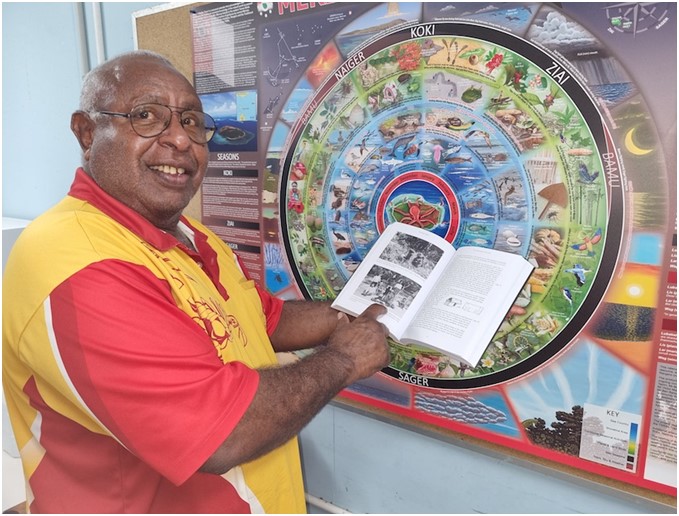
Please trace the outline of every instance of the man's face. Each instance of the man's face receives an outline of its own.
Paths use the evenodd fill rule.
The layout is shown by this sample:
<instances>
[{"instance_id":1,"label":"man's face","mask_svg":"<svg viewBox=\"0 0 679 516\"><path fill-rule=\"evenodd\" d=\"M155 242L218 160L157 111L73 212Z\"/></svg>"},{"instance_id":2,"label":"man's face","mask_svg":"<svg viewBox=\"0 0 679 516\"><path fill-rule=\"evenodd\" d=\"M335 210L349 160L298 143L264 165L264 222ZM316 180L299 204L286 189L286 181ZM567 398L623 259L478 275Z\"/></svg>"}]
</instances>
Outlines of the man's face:
<instances>
[{"instance_id":1,"label":"man's face","mask_svg":"<svg viewBox=\"0 0 679 516\"><path fill-rule=\"evenodd\" d=\"M204 176L208 159L207 145L194 143L181 125L177 114L173 114L171 123L160 135L150 138L141 137L135 133L128 119L103 115L97 117L91 147L85 154L86 169L102 189L137 212L162 229L173 229L181 213L199 188ZM157 103L184 109L202 110L201 103L190 83L177 72L152 59L137 58L123 63L116 72L119 81L115 87L112 104L95 107L100 110L128 113L137 105L147 103Z\"/></svg>"}]
</instances>

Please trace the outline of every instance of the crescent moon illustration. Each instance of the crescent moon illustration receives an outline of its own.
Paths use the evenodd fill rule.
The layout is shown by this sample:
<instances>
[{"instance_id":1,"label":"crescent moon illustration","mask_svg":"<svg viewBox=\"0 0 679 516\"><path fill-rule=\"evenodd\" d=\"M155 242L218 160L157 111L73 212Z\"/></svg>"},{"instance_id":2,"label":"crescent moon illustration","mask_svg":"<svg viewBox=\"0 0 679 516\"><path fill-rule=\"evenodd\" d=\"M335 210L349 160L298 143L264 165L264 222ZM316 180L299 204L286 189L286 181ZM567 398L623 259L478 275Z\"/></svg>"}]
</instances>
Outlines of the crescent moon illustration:
<instances>
[{"instance_id":1,"label":"crescent moon illustration","mask_svg":"<svg viewBox=\"0 0 679 516\"><path fill-rule=\"evenodd\" d=\"M633 139L633 135L637 127L633 127L633 128L629 130L625 136L624 141L626 149L631 153L638 156L642 156L647 154L653 151L653 149L643 149L639 147L635 144Z\"/></svg>"}]
</instances>

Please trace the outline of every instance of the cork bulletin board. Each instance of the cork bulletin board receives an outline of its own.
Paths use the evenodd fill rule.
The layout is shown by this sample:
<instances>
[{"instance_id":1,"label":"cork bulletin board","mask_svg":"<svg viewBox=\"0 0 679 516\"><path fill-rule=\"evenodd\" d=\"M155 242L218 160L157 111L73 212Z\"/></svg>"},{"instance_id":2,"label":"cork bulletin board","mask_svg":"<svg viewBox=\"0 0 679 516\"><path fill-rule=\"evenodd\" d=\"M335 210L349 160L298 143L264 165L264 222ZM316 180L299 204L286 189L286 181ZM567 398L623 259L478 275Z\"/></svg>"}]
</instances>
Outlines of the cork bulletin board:
<instances>
[{"instance_id":1,"label":"cork bulletin board","mask_svg":"<svg viewBox=\"0 0 679 516\"><path fill-rule=\"evenodd\" d=\"M627 424L643 429L641 442L630 443L626 469L624 464L616 469L583 456L583 451L567 454L560 449L541 445L530 437L525 429L539 419L548 424L541 435L550 435L550 420L527 412L531 396L540 396L542 385L549 385L554 392L569 383L574 392L572 407L564 406L557 421L552 419L552 428L564 428L579 417L579 426L587 416L606 419L606 410L602 403L598 405L576 391L576 385L598 381L584 376L583 367L574 372L575 364L598 355L600 367L611 367L609 377L624 377L637 388L638 398L652 399L653 385L668 370L676 372L676 225L676 201L659 199L659 192L673 191L676 197L676 178L642 182L636 175L637 170L676 170L676 145L669 149L658 120L659 137L651 130L641 134L647 127L642 120L651 118L642 98L662 95L635 85L624 66L620 66L610 48L616 45L641 45L652 36L660 36L676 19L676 5L672 13L654 8L630 23L626 12L597 5L568 3L550 4L518 4L474 12L461 13L462 3L433 3L398 2L361 4L291 3L281 2L278 6L274 3L244 4L232 9L228 4L195 4L163 6L138 13L134 19L137 48L156 51L168 57L189 80L194 81L194 61L208 69L203 56L196 58L193 45L202 37L194 28L199 25L205 30L231 32L223 27L232 19L234 28L244 27L242 34L232 41L242 42L256 33L260 39L249 43L252 47L268 45L266 52L252 53L251 60L258 71L250 73L239 69L249 67L249 62L236 67L236 82L219 87L214 86L220 77L233 78L233 71L225 74L215 70L208 83L204 75L195 74L204 83L197 85L204 105L212 99L228 98L247 89L238 83L255 79L248 89L257 90L257 106L246 111L246 115L268 123L273 130L268 132L259 127L256 141L259 146L256 152L241 152L240 159L249 161L251 170L261 173L262 198L272 200L260 207L262 212L279 213L288 217L279 224L263 217L261 224L262 251L253 251L252 239L242 242L248 268L261 261L259 281L276 294L287 299L297 297L326 300L333 287L328 272L297 266L307 258L287 245L299 221L312 221L318 234L327 229L325 241L310 237L308 248L319 254L324 253L339 264L332 272L333 277L341 275L344 258L330 244L333 234L354 238L354 226L347 223L344 233L336 223L360 205L361 198L349 196L350 186L358 189L350 176L364 174L375 168L375 161L365 162L335 173L328 167L323 175L313 169L326 151L333 148L338 134L362 149L368 148L371 159L391 144L389 159L382 162L392 168L388 187L372 188L366 180L360 185L365 197L372 195L375 206L383 196L386 207L402 196L405 204L415 194L404 190L427 176L425 166L433 163L432 157L408 162L421 152L424 156L434 137L439 144L448 142L449 166L465 166L472 161L491 176L498 163L513 159L517 163L531 152L518 144L514 158L509 152L489 151L483 145L498 147L497 142L484 138L496 132L499 138L514 116L530 110L547 127L556 120L551 118L556 113L570 119L550 145L558 160L560 155L565 163L575 163L572 173L561 173L567 179L559 184L571 202L564 211L555 205L553 224L557 228L559 216L563 219L561 237L581 230L585 238L580 249L562 260L563 269L570 271L564 278L573 283L552 288L552 308L563 311L564 328L571 327L571 334L564 330L560 335L562 346L547 357L537 352L522 363L530 365L512 377L512 367L495 371L492 362L499 363L502 357L487 355L483 371L475 373L447 366L436 357L412 354L411 350L398 348L401 357L405 356L403 364L395 359L386 373L341 394L335 401L351 409L454 442L458 442L541 465L560 474L567 474L637 495L676 508L676 490L667 479L642 474L644 467L649 470L650 458L639 459L638 453L646 454L647 442L655 409L652 403L640 402L638 408L612 417L611 424ZM443 84L451 84L457 80L457 106L463 113L470 106L480 106L475 113L484 112L471 121L451 119L450 127L435 126L417 149L397 146L401 138L378 140L382 129L395 120L406 120L393 115L390 120L385 114L400 104L401 113L412 114L415 105L424 105L432 111L445 111L433 90ZM623 292L623 281L644 277L659 288L674 284L674 314L659 299L636 306ZM467 225L461 222L467 212L480 206L453 187L443 186L441 200L459 200L459 240L475 231L488 227L487 214L480 211L471 215ZM319 149L314 155L307 143L313 142L312 132L298 120L303 119L311 124L321 121L332 100L344 95L347 100L338 101L337 117L354 121L362 131L353 131L328 120L324 126L331 128L316 141ZM554 50L538 32L556 21L572 30L581 31L588 46ZM502 205L495 217L508 216L511 196L517 196L522 187L528 192L535 181L507 176L495 181L498 203ZM484 405L488 413L505 415L507 421L474 423L456 419L445 412L453 404L462 404L463 410ZM337 210L317 215L317 211L344 199L330 198L334 189L326 187L318 203L310 201L311 179L316 174L319 186L324 183L343 189L347 196L342 214ZM395 101L388 107L378 105L370 115L346 111L342 117L341 106L358 105L356 98L373 98L377 104L385 102L386 93L393 93ZM634 249L650 239L666 246L663 256L651 263ZM212 206L206 206L199 191L185 212L209 225L218 223L204 215ZM289 187L293 182L303 187L307 183L305 202L297 213L285 209L290 206ZM601 321L621 316L636 322L621 333L613 324L594 323L583 314L599 311ZM610 92L634 100L623 105L613 100L599 102L589 90L594 88L603 97L609 94L606 87L626 84L624 91ZM391 30L387 25L378 14L403 17L415 25L407 30ZM304 44L302 29L316 30L325 24L338 31L318 32L317 46ZM597 276L601 289L592 288L592 294L574 308L572 294L584 293L584 286ZM346 145L325 160L340 162L363 154L355 153L351 145ZM595 141L600 132L600 141L587 143L583 130L578 134L574 115L579 109L583 111L580 125L591 129ZM581 219L585 217L585 204L608 235L601 237L594 222L584 232ZM637 212L633 218L629 208L639 208L643 196L644 203L655 202L663 208L654 214ZM547 209L533 198L533 213L527 217L537 226ZM287 256L287 265L267 262L264 249L278 249L278 255ZM409 66L391 74L394 80L385 79L380 83L379 74L397 61L399 66ZM245 126L230 122L228 135L244 138ZM235 238L219 233L226 240L239 245L238 239L254 224L240 226ZM642 312L660 321L653 328L641 328ZM594 35L584 27L594 19L600 19L603 29ZM466 131L467 141L457 135L466 122L486 130ZM618 250L612 248L614 241L625 243L624 260L616 260ZM456 142L470 149L470 154L451 155ZM318 80L322 62L337 71ZM360 37L364 44L360 53L345 49ZM374 77L373 83L359 94L354 93L371 73ZM211 162L232 154L211 149ZM674 338L674 355L658 358ZM429 185L415 205L423 212ZM511 66L512 75L503 83L502 70ZM434 371L417 370L418 365L437 365ZM589 72L598 78L605 77L601 84L593 85ZM288 135L274 145L277 131ZM238 172L238 159L226 165ZM478 24L472 35L465 32L470 25ZM473 132L484 137L472 143ZM543 74L536 74L532 66L542 67ZM591 336L591 342L584 343L583 333ZM451 378L440 379L443 372L450 372ZM301 97L314 100L310 104L299 101ZM457 58L464 59L464 65L455 66ZM619 284L609 289L609 278ZM364 22L363 26L353 23L353 17ZM607 239L607 257L601 248ZM530 383L530 374L542 380ZM350 16L346 14L349 5L355 6ZM510 232L499 226L498 235ZM674 260L671 264L665 257L673 253ZM676 36L670 50L676 53ZM602 159L598 162L588 157L598 155ZM439 172L447 170L441 160ZM411 203L403 205L413 214ZM515 103L498 107L497 102ZM627 218L622 216L623 206L627 209ZM603 382L604 373L600 372L598 382ZM522 235L511 234L515 242ZM241 146L248 150L249 140ZM501 120L499 110L507 115ZM550 62L540 64L544 57ZM667 300L673 296L668 289ZM596 108L588 111L584 105ZM676 138L676 119L673 132ZM543 393L545 401L550 393ZM429 411L424 405L435 407ZM597 183L602 191L596 192ZM576 82L584 86L575 88ZM234 221L226 220L222 226ZM676 468L676 442L674 459ZM601 224L602 217L608 224ZM608 210L605 201L608 195Z\"/></svg>"}]
</instances>

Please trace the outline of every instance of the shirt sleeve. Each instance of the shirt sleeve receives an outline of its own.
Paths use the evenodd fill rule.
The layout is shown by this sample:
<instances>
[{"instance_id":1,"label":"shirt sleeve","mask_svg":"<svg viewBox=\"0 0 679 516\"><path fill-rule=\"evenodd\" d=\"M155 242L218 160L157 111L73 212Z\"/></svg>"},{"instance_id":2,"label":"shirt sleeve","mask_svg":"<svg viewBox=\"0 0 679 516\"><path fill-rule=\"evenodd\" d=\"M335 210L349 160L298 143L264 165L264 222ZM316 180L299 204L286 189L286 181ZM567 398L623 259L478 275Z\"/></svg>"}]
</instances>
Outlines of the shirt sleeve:
<instances>
[{"instance_id":1,"label":"shirt sleeve","mask_svg":"<svg viewBox=\"0 0 679 516\"><path fill-rule=\"evenodd\" d=\"M256 391L259 377L256 371L239 362L222 363L210 338L190 317L176 306L168 285L143 267L116 260L106 260L89 266L72 276L53 291L49 299L54 337L54 349L62 363L68 380L84 403L84 412L105 430L110 433L129 450L176 484L180 484L198 470L232 431L248 407Z\"/></svg>"},{"instance_id":2,"label":"shirt sleeve","mask_svg":"<svg viewBox=\"0 0 679 516\"><path fill-rule=\"evenodd\" d=\"M263 311L266 317L266 324L268 336L271 336L276 328L280 320L283 308L284 300L271 295L266 289L255 283L262 305ZM238 255L234 253L235 260L243 274L247 279L251 279L247 269Z\"/></svg>"},{"instance_id":3,"label":"shirt sleeve","mask_svg":"<svg viewBox=\"0 0 679 516\"><path fill-rule=\"evenodd\" d=\"M284 301L271 295L269 292L258 285L256 285L257 291L261 300L264 313L266 317L266 326L268 335L271 336L279 323L281 317Z\"/></svg>"}]
</instances>

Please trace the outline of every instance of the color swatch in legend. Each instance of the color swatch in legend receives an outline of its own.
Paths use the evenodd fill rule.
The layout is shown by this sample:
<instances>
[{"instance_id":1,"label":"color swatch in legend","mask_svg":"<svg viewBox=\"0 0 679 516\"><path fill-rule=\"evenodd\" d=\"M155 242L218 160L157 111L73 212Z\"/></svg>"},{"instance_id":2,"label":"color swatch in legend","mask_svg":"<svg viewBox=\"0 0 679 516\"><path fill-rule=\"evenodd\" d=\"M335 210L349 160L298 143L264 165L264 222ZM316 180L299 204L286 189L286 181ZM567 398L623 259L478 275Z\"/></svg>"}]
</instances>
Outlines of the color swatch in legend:
<instances>
[{"instance_id":1,"label":"color swatch in legend","mask_svg":"<svg viewBox=\"0 0 679 516\"><path fill-rule=\"evenodd\" d=\"M639 425L633 421L630 425L627 459L626 469L631 471L635 471L636 467L638 436Z\"/></svg>"}]
</instances>

